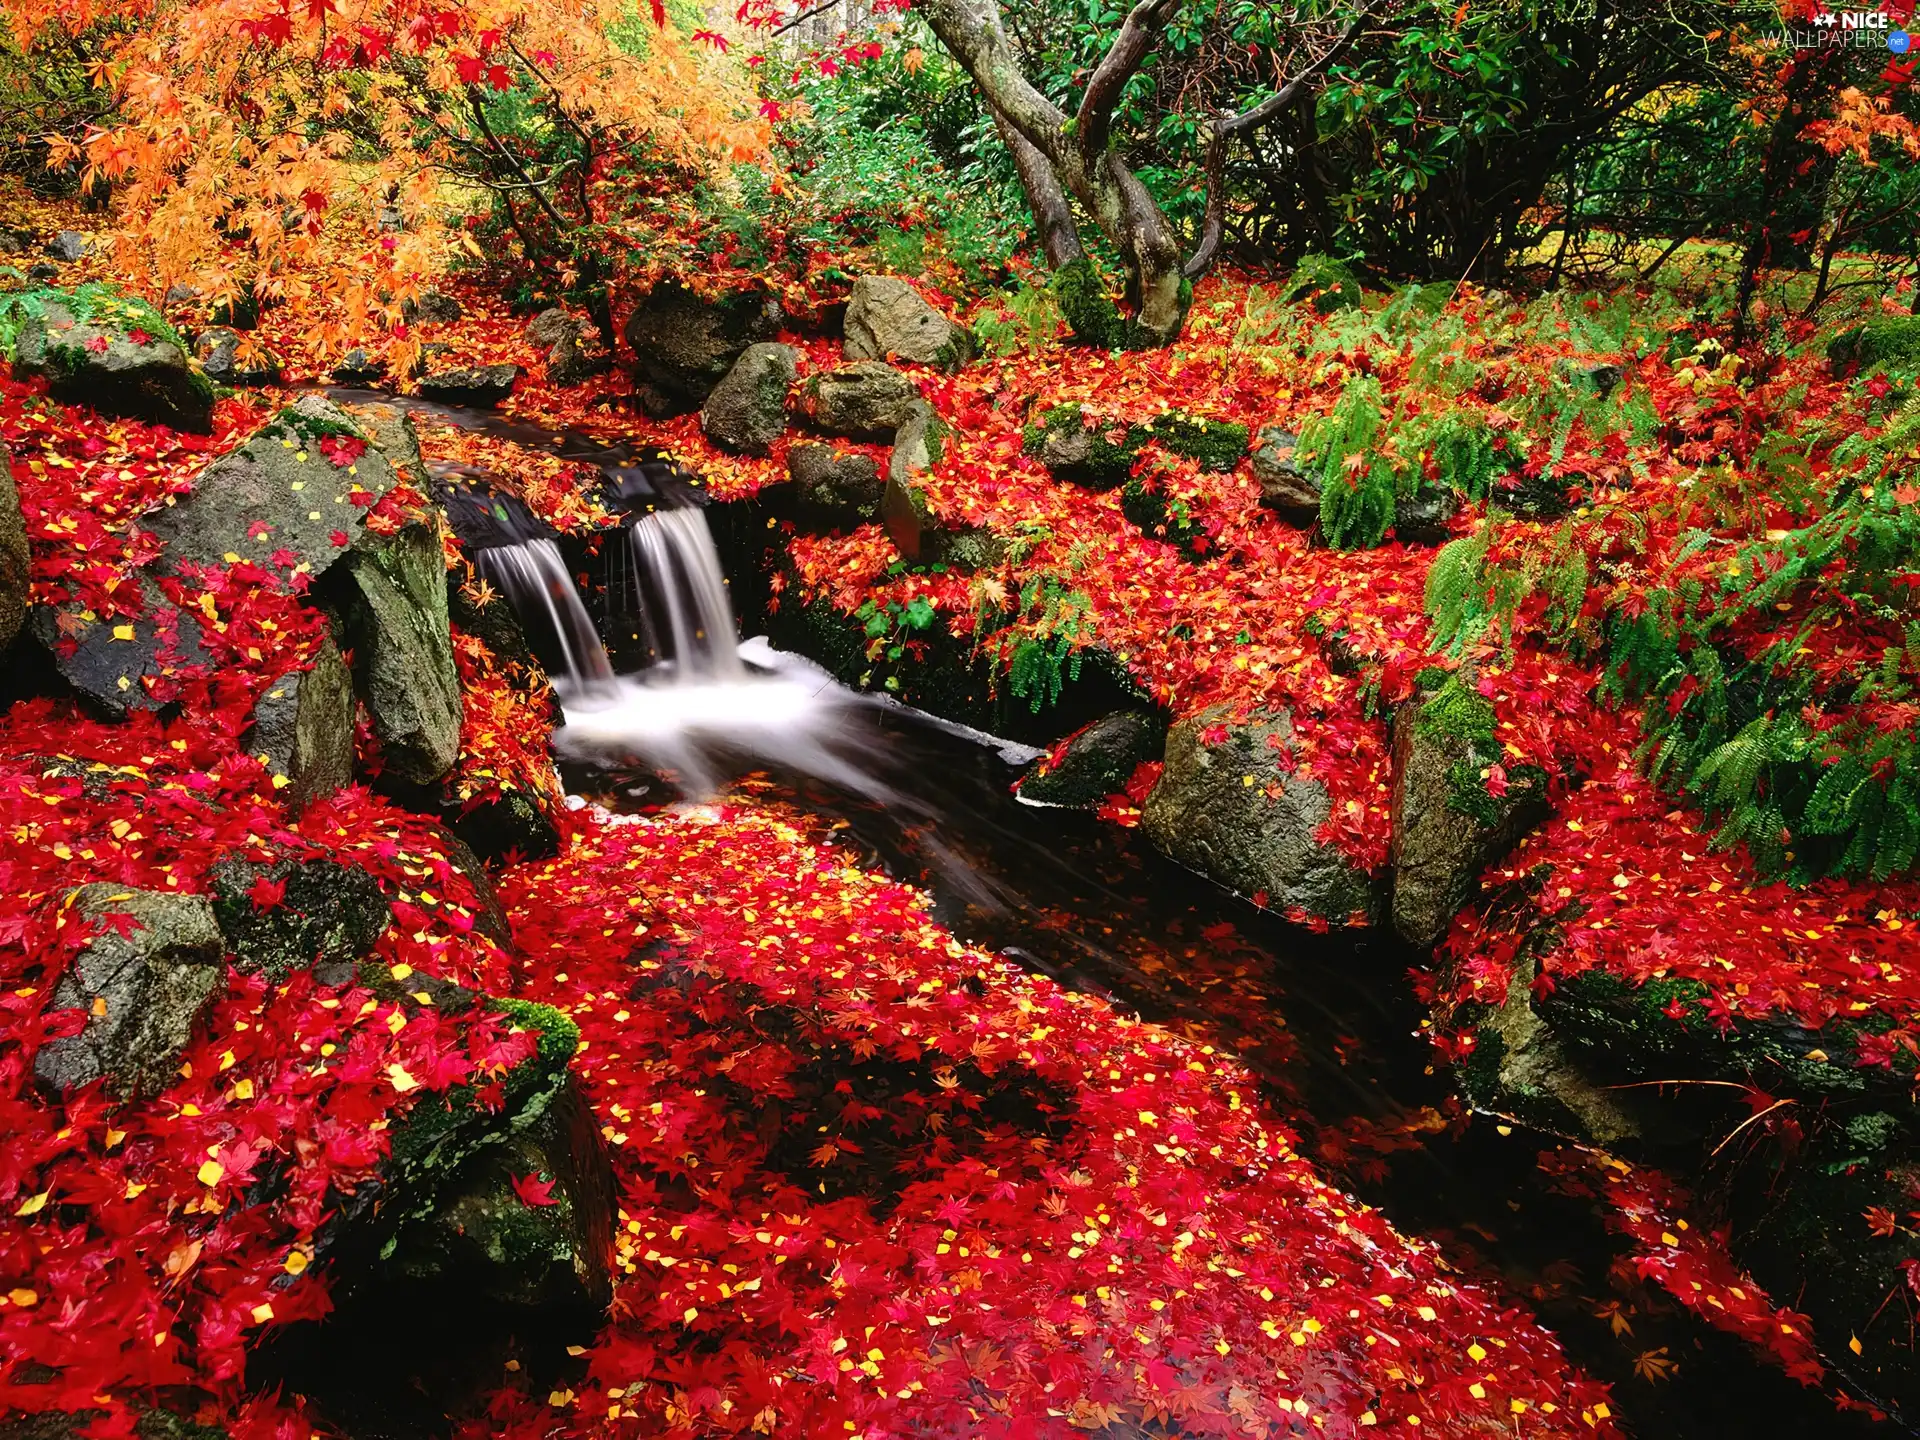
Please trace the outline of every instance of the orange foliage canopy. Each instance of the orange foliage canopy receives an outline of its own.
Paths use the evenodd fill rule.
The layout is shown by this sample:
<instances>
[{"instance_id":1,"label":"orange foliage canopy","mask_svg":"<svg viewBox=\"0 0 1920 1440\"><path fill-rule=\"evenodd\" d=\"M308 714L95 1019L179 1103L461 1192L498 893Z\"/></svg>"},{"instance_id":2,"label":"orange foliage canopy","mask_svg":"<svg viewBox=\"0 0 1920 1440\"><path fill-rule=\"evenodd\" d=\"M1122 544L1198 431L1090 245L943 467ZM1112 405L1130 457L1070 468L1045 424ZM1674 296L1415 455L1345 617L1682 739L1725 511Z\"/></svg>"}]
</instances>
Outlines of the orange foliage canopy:
<instances>
[{"instance_id":1,"label":"orange foliage canopy","mask_svg":"<svg viewBox=\"0 0 1920 1440\"><path fill-rule=\"evenodd\" d=\"M117 97L113 123L53 139L52 163L81 166L87 179L111 182L118 212L112 261L129 281L194 285L212 302L247 294L303 310L317 337L336 350L394 331L401 306L442 258L447 210L474 205L489 187L531 207L545 190L563 183L582 196L605 184L610 165L629 156L697 178L763 155L768 136L743 68L710 47L687 44L655 1L650 25L617 0L227 0L5 0L4 10L23 48L65 35L83 37L93 54L92 79ZM500 125L508 94L537 131L578 136L581 174L533 161L534 146Z\"/></svg>"}]
</instances>

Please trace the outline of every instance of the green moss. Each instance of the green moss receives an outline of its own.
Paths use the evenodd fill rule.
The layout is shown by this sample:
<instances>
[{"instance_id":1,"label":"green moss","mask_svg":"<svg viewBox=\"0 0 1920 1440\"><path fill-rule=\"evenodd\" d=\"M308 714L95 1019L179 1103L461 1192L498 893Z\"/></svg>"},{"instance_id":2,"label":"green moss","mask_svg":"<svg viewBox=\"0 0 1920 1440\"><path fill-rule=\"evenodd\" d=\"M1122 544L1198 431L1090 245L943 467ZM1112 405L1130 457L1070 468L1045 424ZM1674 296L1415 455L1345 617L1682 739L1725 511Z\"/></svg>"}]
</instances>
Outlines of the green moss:
<instances>
[{"instance_id":1,"label":"green moss","mask_svg":"<svg viewBox=\"0 0 1920 1440\"><path fill-rule=\"evenodd\" d=\"M1110 350L1124 348L1128 326L1107 291L1092 261L1082 257L1054 271L1051 288L1065 321L1077 340L1092 347Z\"/></svg>"},{"instance_id":2,"label":"green moss","mask_svg":"<svg viewBox=\"0 0 1920 1440\"><path fill-rule=\"evenodd\" d=\"M1141 476L1127 478L1121 492L1122 513L1145 534L1178 546L1189 559L1202 559L1211 551L1211 538L1183 500L1169 498L1163 490Z\"/></svg>"},{"instance_id":3,"label":"green moss","mask_svg":"<svg viewBox=\"0 0 1920 1440\"><path fill-rule=\"evenodd\" d=\"M305 413L292 405L280 411L273 421L275 428L309 445L331 436L351 437L372 444L372 438L365 431L349 422L336 421L324 415Z\"/></svg>"},{"instance_id":4,"label":"green moss","mask_svg":"<svg viewBox=\"0 0 1920 1440\"><path fill-rule=\"evenodd\" d=\"M1232 470L1247 453L1250 432L1248 427L1241 423L1215 420L1175 410L1157 418L1146 427L1147 434L1169 452L1195 460L1208 470L1222 472Z\"/></svg>"},{"instance_id":5,"label":"green moss","mask_svg":"<svg viewBox=\"0 0 1920 1440\"><path fill-rule=\"evenodd\" d=\"M101 282L89 282L69 290L38 288L0 296L0 346L10 353L21 322L30 316L42 315L50 305L64 309L78 325L121 330L140 329L155 339L186 349L184 341L159 310L142 298L125 295L115 287Z\"/></svg>"},{"instance_id":6,"label":"green moss","mask_svg":"<svg viewBox=\"0 0 1920 1440\"><path fill-rule=\"evenodd\" d=\"M1836 336L1830 343L1827 352L1829 360L1838 368L1856 363L1863 370L1879 365L1920 366L1920 316L1886 316L1876 318Z\"/></svg>"},{"instance_id":7,"label":"green moss","mask_svg":"<svg viewBox=\"0 0 1920 1440\"><path fill-rule=\"evenodd\" d=\"M1023 447L1028 455L1043 458L1052 457L1054 473L1081 483L1106 487L1119 484L1127 478L1144 437L1139 428L1088 415L1079 404L1058 405L1042 413L1037 422L1026 428Z\"/></svg>"},{"instance_id":8,"label":"green moss","mask_svg":"<svg viewBox=\"0 0 1920 1440\"><path fill-rule=\"evenodd\" d=\"M1421 732L1436 739L1491 745L1495 739L1496 715L1491 703L1465 683L1460 672L1452 672L1418 712L1415 723Z\"/></svg>"},{"instance_id":9,"label":"green moss","mask_svg":"<svg viewBox=\"0 0 1920 1440\"><path fill-rule=\"evenodd\" d=\"M1310 299L1314 310L1324 316L1343 309L1359 307L1363 302L1363 290L1359 279L1350 266L1328 255L1308 254L1301 259L1282 294L1283 299L1290 302Z\"/></svg>"}]
</instances>

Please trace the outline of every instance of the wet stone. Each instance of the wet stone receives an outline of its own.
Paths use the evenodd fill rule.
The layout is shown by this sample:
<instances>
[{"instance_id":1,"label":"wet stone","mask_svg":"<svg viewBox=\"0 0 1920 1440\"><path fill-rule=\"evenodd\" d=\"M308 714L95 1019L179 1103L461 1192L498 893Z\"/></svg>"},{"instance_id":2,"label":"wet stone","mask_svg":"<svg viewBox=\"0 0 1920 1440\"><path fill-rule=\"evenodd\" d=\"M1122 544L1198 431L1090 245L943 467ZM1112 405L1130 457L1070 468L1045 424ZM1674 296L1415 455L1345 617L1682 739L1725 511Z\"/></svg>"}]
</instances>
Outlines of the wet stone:
<instances>
[{"instance_id":1,"label":"wet stone","mask_svg":"<svg viewBox=\"0 0 1920 1440\"><path fill-rule=\"evenodd\" d=\"M511 395L515 383L524 372L519 365L509 362L489 365L470 366L432 372L422 376L417 383L418 393L424 398L448 404L491 408Z\"/></svg>"},{"instance_id":2,"label":"wet stone","mask_svg":"<svg viewBox=\"0 0 1920 1440\"><path fill-rule=\"evenodd\" d=\"M352 781L354 705L351 674L335 643L329 638L324 641L310 669L287 672L270 683L256 703L248 747L284 785L283 797L296 811L343 788Z\"/></svg>"},{"instance_id":3,"label":"wet stone","mask_svg":"<svg viewBox=\"0 0 1920 1440\"><path fill-rule=\"evenodd\" d=\"M276 983L297 970L312 968L321 983L339 984L352 977L354 963L371 949L391 919L388 903L379 885L367 871L323 859L262 865L239 859L222 859L210 871L215 919L240 969L260 971Z\"/></svg>"}]
</instances>

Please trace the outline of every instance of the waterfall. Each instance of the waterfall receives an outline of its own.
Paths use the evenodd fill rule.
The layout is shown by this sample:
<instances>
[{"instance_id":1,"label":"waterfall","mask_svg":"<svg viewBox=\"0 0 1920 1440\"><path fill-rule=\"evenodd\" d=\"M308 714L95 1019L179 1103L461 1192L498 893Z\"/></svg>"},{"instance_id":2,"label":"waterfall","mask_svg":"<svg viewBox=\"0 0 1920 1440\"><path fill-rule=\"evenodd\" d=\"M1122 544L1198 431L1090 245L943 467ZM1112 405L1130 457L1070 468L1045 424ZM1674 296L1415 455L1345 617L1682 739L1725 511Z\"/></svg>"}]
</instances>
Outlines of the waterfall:
<instances>
[{"instance_id":1,"label":"waterfall","mask_svg":"<svg viewBox=\"0 0 1920 1440\"><path fill-rule=\"evenodd\" d=\"M479 572L505 594L522 623L537 628L542 616L565 671L565 682L575 693L611 682L612 672L604 646L587 612L557 546L553 539L534 539L479 550L474 559Z\"/></svg>"},{"instance_id":2,"label":"waterfall","mask_svg":"<svg viewBox=\"0 0 1920 1440\"><path fill-rule=\"evenodd\" d=\"M734 618L718 553L703 511L689 507L652 512L635 521L629 533L633 562L633 589L657 666L668 667L674 684L727 683L745 680L748 673L739 655Z\"/></svg>"}]
</instances>

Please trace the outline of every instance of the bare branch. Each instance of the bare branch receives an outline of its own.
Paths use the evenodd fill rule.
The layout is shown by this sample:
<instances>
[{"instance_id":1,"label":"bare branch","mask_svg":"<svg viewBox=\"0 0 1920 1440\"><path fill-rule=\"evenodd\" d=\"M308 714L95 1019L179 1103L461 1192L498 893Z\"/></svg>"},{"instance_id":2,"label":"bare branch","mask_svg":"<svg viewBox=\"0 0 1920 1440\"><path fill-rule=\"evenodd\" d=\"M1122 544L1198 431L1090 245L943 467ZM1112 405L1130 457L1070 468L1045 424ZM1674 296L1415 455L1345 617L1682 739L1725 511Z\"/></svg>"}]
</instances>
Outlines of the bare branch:
<instances>
[{"instance_id":1,"label":"bare branch","mask_svg":"<svg viewBox=\"0 0 1920 1440\"><path fill-rule=\"evenodd\" d=\"M1112 116L1127 83L1140 68L1150 50L1164 30L1181 0L1138 0L1084 90L1075 121L1083 164L1091 171L1109 144Z\"/></svg>"},{"instance_id":2,"label":"bare branch","mask_svg":"<svg viewBox=\"0 0 1920 1440\"><path fill-rule=\"evenodd\" d=\"M1051 268L1057 269L1085 255L1067 196L1050 161L996 110L988 106L997 130L1012 155L1039 232L1043 251Z\"/></svg>"}]
</instances>

